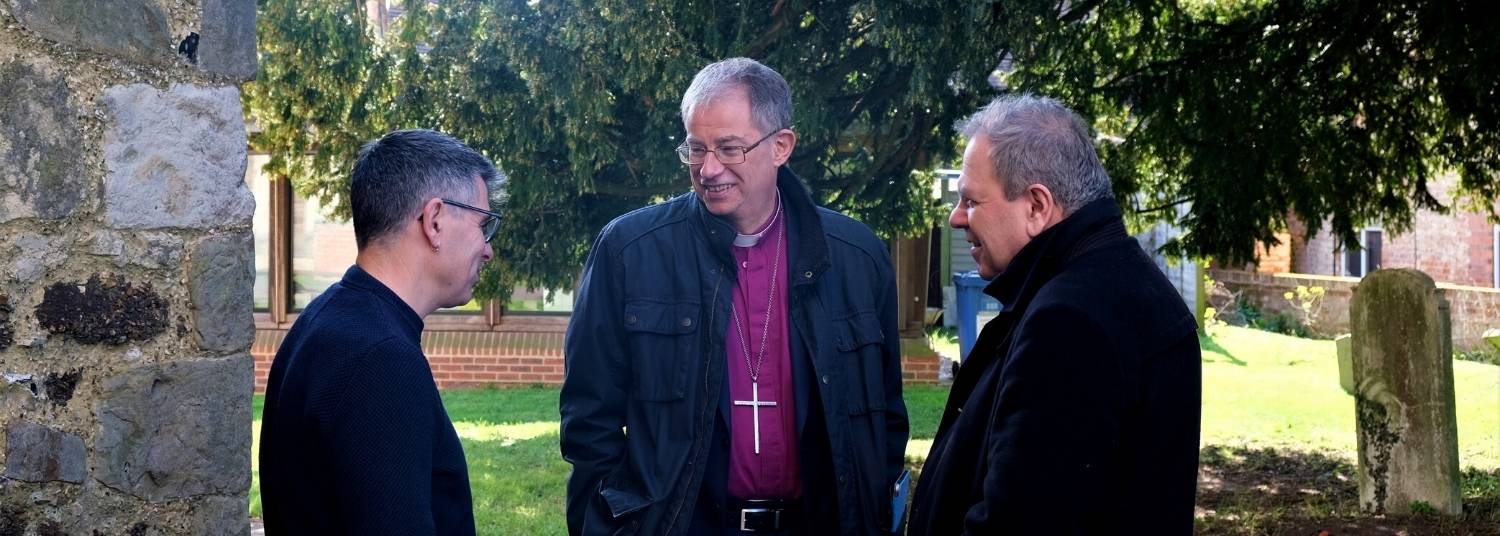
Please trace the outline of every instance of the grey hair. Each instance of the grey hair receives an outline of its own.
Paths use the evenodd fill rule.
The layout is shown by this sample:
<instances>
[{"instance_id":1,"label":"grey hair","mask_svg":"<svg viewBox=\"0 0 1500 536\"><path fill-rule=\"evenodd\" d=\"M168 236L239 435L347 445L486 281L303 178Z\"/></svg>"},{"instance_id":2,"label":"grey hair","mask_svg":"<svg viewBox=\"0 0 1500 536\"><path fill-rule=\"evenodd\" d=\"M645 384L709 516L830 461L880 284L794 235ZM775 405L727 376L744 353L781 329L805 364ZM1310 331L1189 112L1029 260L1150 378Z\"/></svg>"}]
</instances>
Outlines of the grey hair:
<instances>
[{"instance_id":1,"label":"grey hair","mask_svg":"<svg viewBox=\"0 0 1500 536\"><path fill-rule=\"evenodd\" d=\"M685 125L695 107L724 97L733 91L742 90L746 93L755 127L764 135L791 126L792 107L789 86L783 77L774 70L752 59L737 57L710 64L698 72L682 98L680 111Z\"/></svg>"},{"instance_id":2,"label":"grey hair","mask_svg":"<svg viewBox=\"0 0 1500 536\"><path fill-rule=\"evenodd\" d=\"M485 198L493 198L503 190L506 178L489 159L451 136L431 130L415 129L394 131L363 146L353 169L350 198L354 230L358 249L363 250L370 243L394 231L414 217L424 203L435 197L455 197L474 192L473 180L478 177L485 183Z\"/></svg>"},{"instance_id":3,"label":"grey hair","mask_svg":"<svg viewBox=\"0 0 1500 536\"><path fill-rule=\"evenodd\" d=\"M1113 196L1111 182L1099 159L1088 128L1077 114L1052 98L1023 95L998 97L962 123L961 130L970 140L982 133L990 143L989 157L997 178L1003 183L1006 199L1015 200L1031 183L1047 186L1065 215L1094 200Z\"/></svg>"}]
</instances>

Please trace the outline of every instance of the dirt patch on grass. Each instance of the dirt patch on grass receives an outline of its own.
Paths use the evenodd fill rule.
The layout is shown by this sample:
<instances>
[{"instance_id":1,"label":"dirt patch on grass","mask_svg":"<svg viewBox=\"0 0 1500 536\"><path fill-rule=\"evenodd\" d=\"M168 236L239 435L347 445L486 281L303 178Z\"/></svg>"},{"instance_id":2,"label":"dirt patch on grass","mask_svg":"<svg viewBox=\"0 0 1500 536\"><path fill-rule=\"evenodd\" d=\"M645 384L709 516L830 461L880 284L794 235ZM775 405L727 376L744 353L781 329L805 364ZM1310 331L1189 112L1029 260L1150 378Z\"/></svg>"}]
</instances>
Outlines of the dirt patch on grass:
<instances>
[{"instance_id":1,"label":"dirt patch on grass","mask_svg":"<svg viewBox=\"0 0 1500 536\"><path fill-rule=\"evenodd\" d=\"M1320 453L1232 447L1208 447L1201 451L1196 517L1198 533L1205 535L1457 535L1500 536L1500 470L1486 472L1471 469L1464 473L1464 518L1456 519L1433 515L1397 516L1372 516L1359 510L1355 467L1350 460Z\"/></svg>"}]
</instances>

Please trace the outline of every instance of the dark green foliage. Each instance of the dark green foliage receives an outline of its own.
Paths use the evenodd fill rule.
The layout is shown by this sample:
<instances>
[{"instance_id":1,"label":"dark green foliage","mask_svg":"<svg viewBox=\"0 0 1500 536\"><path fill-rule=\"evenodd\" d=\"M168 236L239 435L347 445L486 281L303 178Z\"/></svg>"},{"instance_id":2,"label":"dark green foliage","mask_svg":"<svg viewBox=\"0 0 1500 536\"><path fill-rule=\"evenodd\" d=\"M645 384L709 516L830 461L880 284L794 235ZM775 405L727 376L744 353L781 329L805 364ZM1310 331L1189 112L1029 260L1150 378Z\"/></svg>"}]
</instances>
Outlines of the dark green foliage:
<instances>
[{"instance_id":1,"label":"dark green foliage","mask_svg":"<svg viewBox=\"0 0 1500 536\"><path fill-rule=\"evenodd\" d=\"M1458 350L1454 352L1454 360L1469 361L1500 366L1500 353L1493 349L1485 348L1477 348L1469 351Z\"/></svg>"},{"instance_id":2,"label":"dark green foliage","mask_svg":"<svg viewBox=\"0 0 1500 536\"><path fill-rule=\"evenodd\" d=\"M1376 221L1393 234L1410 229L1416 209L1490 208L1500 189L1500 38L1486 2L1403 0L1124 1L778 0L773 2L645 1L407 0L405 14L384 39L375 37L360 2L260 0L260 78L246 87L247 109L262 129L251 144L274 155L266 172L292 180L300 194L318 196L341 216L350 162L360 144L394 128L427 127L448 131L491 156L513 177L498 252L479 289L482 296L503 295L511 286L569 288L595 234L609 218L688 189L686 174L671 152L682 136L677 102L698 67L729 56L751 56L779 70L793 86L798 147L791 164L826 205L852 213L886 236L923 229L938 216L920 171L955 158L953 123L997 94L985 80L1006 53L1016 60L1007 87L1057 96L1093 122L1121 204L1136 225L1172 219L1189 231L1166 245L1167 252L1241 263L1286 228L1289 214L1355 244L1355 230ZM1453 199L1429 186L1450 170L1459 177Z\"/></svg>"},{"instance_id":3,"label":"dark green foliage","mask_svg":"<svg viewBox=\"0 0 1500 536\"><path fill-rule=\"evenodd\" d=\"M986 81L1003 48L990 6L955 0L898 2L782 0L775 2L518 0L405 2L406 12L381 40L363 14L363 2L260 0L260 77L246 88L248 112L262 129L251 145L273 155L265 172L292 180L299 194L317 196L347 218L347 177L359 144L394 128L425 127L446 131L492 157L511 177L496 261L489 264L479 290L481 296L504 295L511 286L570 288L595 235L604 224L621 213L689 190L686 171L672 152L683 136L678 100L698 68L733 55L755 58L780 71L792 86L798 147L789 166L806 180L821 203L857 216L885 237L928 228L940 218L927 176L912 174L955 158L953 123L996 94Z\"/></svg>"},{"instance_id":4,"label":"dark green foliage","mask_svg":"<svg viewBox=\"0 0 1500 536\"><path fill-rule=\"evenodd\" d=\"M1159 210L1191 201L1192 211L1179 220L1190 231L1167 250L1237 263L1251 259L1256 241L1275 242L1274 232L1285 230L1289 211L1315 229L1326 219L1344 243L1356 243L1355 230L1377 221L1393 234L1410 229L1415 208L1447 211L1457 206L1490 210L1500 188L1500 54L1500 35L1487 2L1404 0L1306 0L1207 2L1087 0L1061 3L1068 11L1031 3L996 3L996 10L1011 11L1007 28L1020 70L1007 79L1012 86L1055 95L1094 119L1102 134L1119 142L1102 147L1119 198L1145 221L1177 218L1176 210ZM1446 171L1456 171L1460 181L1453 203L1440 202L1432 180Z\"/></svg>"}]
</instances>

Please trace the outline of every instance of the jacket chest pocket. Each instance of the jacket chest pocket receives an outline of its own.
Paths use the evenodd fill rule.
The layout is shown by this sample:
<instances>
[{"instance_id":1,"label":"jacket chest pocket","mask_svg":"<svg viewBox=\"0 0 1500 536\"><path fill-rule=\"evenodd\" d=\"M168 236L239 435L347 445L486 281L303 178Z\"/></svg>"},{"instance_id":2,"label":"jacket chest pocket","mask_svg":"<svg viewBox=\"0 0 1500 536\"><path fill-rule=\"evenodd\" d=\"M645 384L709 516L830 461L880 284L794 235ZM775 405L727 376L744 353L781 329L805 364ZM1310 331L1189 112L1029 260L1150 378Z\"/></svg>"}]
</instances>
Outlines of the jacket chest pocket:
<instances>
[{"instance_id":1,"label":"jacket chest pocket","mask_svg":"<svg viewBox=\"0 0 1500 536\"><path fill-rule=\"evenodd\" d=\"M885 411L884 369L885 345L893 343L885 340L878 317L874 311L860 311L833 321L834 343L844 364L846 377L851 380L849 387L849 413L856 415L869 413L873 411Z\"/></svg>"},{"instance_id":2,"label":"jacket chest pocket","mask_svg":"<svg viewBox=\"0 0 1500 536\"><path fill-rule=\"evenodd\" d=\"M683 398L687 389L689 366L696 349L700 307L698 303L645 301L631 301L626 303L622 323L627 334L632 371L632 398L644 401L671 401Z\"/></svg>"}]
</instances>

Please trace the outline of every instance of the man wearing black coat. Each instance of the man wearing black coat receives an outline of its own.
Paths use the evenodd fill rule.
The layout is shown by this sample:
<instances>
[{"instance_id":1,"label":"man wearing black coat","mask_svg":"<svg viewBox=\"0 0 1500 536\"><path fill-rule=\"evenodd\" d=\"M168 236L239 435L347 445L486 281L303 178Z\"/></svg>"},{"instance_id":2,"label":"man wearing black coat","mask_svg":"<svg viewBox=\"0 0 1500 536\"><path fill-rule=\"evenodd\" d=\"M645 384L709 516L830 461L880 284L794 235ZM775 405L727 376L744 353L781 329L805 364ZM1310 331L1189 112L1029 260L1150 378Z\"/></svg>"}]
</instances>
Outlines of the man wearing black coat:
<instances>
[{"instance_id":1,"label":"man wearing black coat","mask_svg":"<svg viewBox=\"0 0 1500 536\"><path fill-rule=\"evenodd\" d=\"M694 191L619 217L603 228L587 260L565 341L565 375L560 397L560 451L573 468L567 484L567 524L573 535L881 535L890 533L893 517L892 489L902 472L908 425L902 394L894 274L886 245L861 223L816 205L802 181L785 166L795 146L789 86L779 74L754 60L733 57L700 70L681 100L685 137L677 151Z\"/></svg>"},{"instance_id":2,"label":"man wearing black coat","mask_svg":"<svg viewBox=\"0 0 1500 536\"><path fill-rule=\"evenodd\" d=\"M1022 96L997 99L969 120L964 128L969 140L950 225L965 232L982 276L993 281L984 290L1002 304L1002 312L985 326L958 373L932 447L917 484L908 535L1083 534L1192 534L1198 451L1201 369L1195 321L1172 286L1127 231L1086 127L1076 115L1052 99Z\"/></svg>"}]
</instances>

